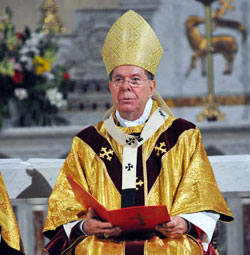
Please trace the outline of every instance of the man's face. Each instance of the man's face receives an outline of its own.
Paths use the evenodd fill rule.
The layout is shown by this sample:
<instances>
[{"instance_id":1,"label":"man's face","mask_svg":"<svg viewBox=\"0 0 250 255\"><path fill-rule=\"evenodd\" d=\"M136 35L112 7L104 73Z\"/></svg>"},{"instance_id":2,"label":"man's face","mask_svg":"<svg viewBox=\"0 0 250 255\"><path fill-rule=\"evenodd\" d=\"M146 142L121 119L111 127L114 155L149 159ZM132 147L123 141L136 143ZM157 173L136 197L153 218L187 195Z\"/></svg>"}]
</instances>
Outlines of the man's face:
<instances>
[{"instance_id":1,"label":"man's face","mask_svg":"<svg viewBox=\"0 0 250 255\"><path fill-rule=\"evenodd\" d=\"M143 114L146 104L148 100L152 95L155 88L155 81L149 80L146 74L144 69L136 66L128 65L116 67L113 71L112 81L109 82L109 88L111 92L115 108L118 110L120 115L124 118L128 120L135 120L139 118ZM134 87L127 81L132 79L134 80L138 79L143 80L142 84L140 86ZM121 79L125 81L119 86L115 86L116 81Z\"/></svg>"}]
</instances>

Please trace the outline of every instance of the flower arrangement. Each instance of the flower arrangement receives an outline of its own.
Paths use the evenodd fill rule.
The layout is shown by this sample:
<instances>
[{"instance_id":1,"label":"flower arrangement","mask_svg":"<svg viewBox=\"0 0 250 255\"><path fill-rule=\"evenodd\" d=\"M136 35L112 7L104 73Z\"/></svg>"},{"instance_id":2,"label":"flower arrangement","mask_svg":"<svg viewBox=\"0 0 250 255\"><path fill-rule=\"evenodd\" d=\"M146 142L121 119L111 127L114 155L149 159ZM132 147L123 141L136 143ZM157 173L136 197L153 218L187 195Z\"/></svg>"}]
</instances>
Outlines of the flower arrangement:
<instances>
[{"instance_id":1,"label":"flower arrangement","mask_svg":"<svg viewBox=\"0 0 250 255\"><path fill-rule=\"evenodd\" d=\"M23 33L16 33L15 28L11 22L12 14L10 9L6 8L3 12L0 18L0 128L4 118L13 118L13 113L15 116L15 121L14 125L19 126L31 126L36 125L38 126L66 124L68 122L59 115L59 111L67 106L67 94L68 88L71 83L70 78L64 67L56 64L56 56L58 49L55 37L51 34L47 34L38 29L33 33L26 27Z\"/></svg>"}]
</instances>

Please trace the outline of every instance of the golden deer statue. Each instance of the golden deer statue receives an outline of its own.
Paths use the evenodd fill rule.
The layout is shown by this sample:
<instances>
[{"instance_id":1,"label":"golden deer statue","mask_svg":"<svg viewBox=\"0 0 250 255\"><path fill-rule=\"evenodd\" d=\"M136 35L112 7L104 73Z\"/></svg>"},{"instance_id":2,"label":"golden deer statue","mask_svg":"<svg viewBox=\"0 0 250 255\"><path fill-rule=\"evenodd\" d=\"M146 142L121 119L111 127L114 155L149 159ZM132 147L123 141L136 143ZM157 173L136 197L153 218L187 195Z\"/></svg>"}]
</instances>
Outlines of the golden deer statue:
<instances>
[{"instance_id":1,"label":"golden deer statue","mask_svg":"<svg viewBox=\"0 0 250 255\"><path fill-rule=\"evenodd\" d=\"M190 65L188 69L185 74L185 77L187 77L195 67L196 58L200 58L202 67L202 75L205 76L206 74L206 65L205 63L207 51L207 41L205 37L201 34L198 28L199 25L205 22L205 20L198 16L189 16L185 22L186 32L189 42L194 52L192 56ZM219 53L223 55L227 62L225 67L224 74L231 74L233 67L233 62L238 49L238 45L236 40L233 36L227 35L217 35L212 37L212 46L209 50L213 53ZM236 21L221 19L215 16L213 19L213 29L217 26L227 27L233 29L239 30L242 34L242 42L244 43L246 39L247 34L244 25L243 25Z\"/></svg>"}]
</instances>

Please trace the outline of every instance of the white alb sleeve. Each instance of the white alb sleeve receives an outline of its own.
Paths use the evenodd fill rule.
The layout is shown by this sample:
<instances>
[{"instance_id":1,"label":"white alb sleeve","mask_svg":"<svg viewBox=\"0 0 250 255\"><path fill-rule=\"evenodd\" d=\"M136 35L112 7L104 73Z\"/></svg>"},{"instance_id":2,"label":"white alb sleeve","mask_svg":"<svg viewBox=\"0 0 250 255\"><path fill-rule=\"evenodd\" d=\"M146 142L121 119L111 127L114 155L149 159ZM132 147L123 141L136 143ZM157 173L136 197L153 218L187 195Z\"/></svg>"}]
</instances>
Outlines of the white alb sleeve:
<instances>
[{"instance_id":1,"label":"white alb sleeve","mask_svg":"<svg viewBox=\"0 0 250 255\"><path fill-rule=\"evenodd\" d=\"M72 221L74 222L70 222L63 225L65 232L68 238L70 237L70 234L72 229L76 224L80 222L81 221Z\"/></svg>"},{"instance_id":2,"label":"white alb sleeve","mask_svg":"<svg viewBox=\"0 0 250 255\"><path fill-rule=\"evenodd\" d=\"M202 211L200 212L185 214L178 215L180 216L193 224L198 227L202 230L202 233L200 238L202 243L205 250L206 252L211 241L216 225L217 222L220 216L218 213L212 212Z\"/></svg>"},{"instance_id":3,"label":"white alb sleeve","mask_svg":"<svg viewBox=\"0 0 250 255\"><path fill-rule=\"evenodd\" d=\"M63 225L65 232L68 238L70 237L70 234L73 227L80 222L81 222L80 227L81 231L82 229L83 234L88 235L83 229L83 227L82 227L84 223L86 220L86 219L82 220L81 220L67 223Z\"/></svg>"}]
</instances>

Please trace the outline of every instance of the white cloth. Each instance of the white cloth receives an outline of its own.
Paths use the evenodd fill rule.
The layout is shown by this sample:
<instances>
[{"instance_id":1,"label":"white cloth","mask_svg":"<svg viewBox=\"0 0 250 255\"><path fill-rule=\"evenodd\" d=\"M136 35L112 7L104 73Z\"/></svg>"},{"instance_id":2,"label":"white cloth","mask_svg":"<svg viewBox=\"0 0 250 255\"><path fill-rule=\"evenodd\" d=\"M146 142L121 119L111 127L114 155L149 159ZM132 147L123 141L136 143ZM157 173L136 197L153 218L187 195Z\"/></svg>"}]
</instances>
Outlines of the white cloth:
<instances>
[{"instance_id":1,"label":"white cloth","mask_svg":"<svg viewBox=\"0 0 250 255\"><path fill-rule=\"evenodd\" d=\"M198 227L202 230L201 236L200 238L202 243L205 250L206 252L211 241L216 225L217 222L219 218L220 217L218 213L212 212L202 211L200 212L193 213L178 215L180 216L193 224Z\"/></svg>"},{"instance_id":2,"label":"white cloth","mask_svg":"<svg viewBox=\"0 0 250 255\"><path fill-rule=\"evenodd\" d=\"M70 234L72 229L76 224L80 222L81 221L73 221L75 222L70 222L63 225L64 229L65 232L68 238L70 237Z\"/></svg>"},{"instance_id":3,"label":"white cloth","mask_svg":"<svg viewBox=\"0 0 250 255\"><path fill-rule=\"evenodd\" d=\"M67 223L63 225L65 232L68 238L70 237L70 233L71 233L73 227L80 222L81 222L79 228L80 226L80 228L85 235L88 235L86 234L88 233L84 232L83 227L83 225L86 220L85 218L84 220L80 221L76 221Z\"/></svg>"},{"instance_id":4,"label":"white cloth","mask_svg":"<svg viewBox=\"0 0 250 255\"><path fill-rule=\"evenodd\" d=\"M122 168L122 190L127 189L136 189L136 177L137 155L137 151L140 146L150 138L151 138L154 133L162 126L164 122L168 119L169 115L165 112L159 107L158 107L146 122L144 127L140 135L141 136L136 136L127 134L122 131L114 122L112 115L111 115L106 119L104 120L104 124L107 131L117 143L123 147L122 155L123 153ZM148 107L149 109L152 107Z\"/></svg>"},{"instance_id":5,"label":"white cloth","mask_svg":"<svg viewBox=\"0 0 250 255\"><path fill-rule=\"evenodd\" d=\"M153 103L151 98L148 99L150 100L148 100L143 113L138 119L133 121L127 120L121 117L118 111L116 110L115 114L116 114L117 119L119 123L122 127L130 127L140 125L146 122L150 114L152 107Z\"/></svg>"}]
</instances>

